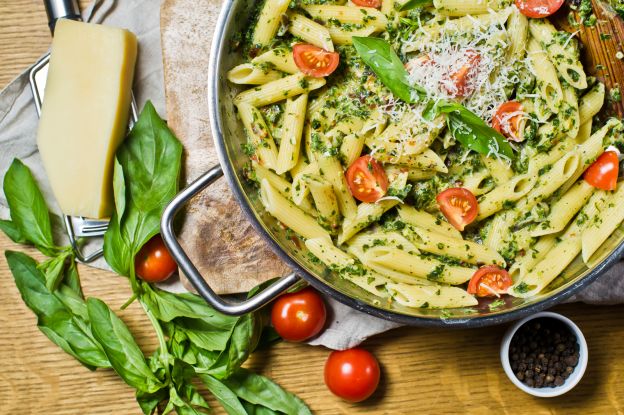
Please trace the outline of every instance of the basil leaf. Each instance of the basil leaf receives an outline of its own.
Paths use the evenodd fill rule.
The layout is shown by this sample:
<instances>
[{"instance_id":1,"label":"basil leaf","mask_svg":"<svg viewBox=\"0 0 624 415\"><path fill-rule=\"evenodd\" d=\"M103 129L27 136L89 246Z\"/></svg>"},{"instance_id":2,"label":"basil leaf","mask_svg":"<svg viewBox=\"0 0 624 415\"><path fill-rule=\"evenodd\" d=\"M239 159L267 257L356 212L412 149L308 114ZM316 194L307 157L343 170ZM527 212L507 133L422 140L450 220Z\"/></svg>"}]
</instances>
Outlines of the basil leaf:
<instances>
[{"instance_id":1,"label":"basil leaf","mask_svg":"<svg viewBox=\"0 0 624 415\"><path fill-rule=\"evenodd\" d=\"M408 0L407 2L402 5L399 9L399 11L403 11L410 10L416 8L420 8L430 6L434 3L433 2L432 0Z\"/></svg>"},{"instance_id":2,"label":"basil leaf","mask_svg":"<svg viewBox=\"0 0 624 415\"><path fill-rule=\"evenodd\" d=\"M143 391L137 390L135 397L144 415L152 415L156 409L159 403L169 398L169 394L167 389L163 388L153 393L148 393Z\"/></svg>"},{"instance_id":3,"label":"basil leaf","mask_svg":"<svg viewBox=\"0 0 624 415\"><path fill-rule=\"evenodd\" d=\"M117 317L104 302L95 298L88 298L87 303L88 314L90 319L94 336L102 346L113 368L126 383L138 390L150 393L157 391L163 386L148 366L142 353L129 330L122 320Z\"/></svg>"},{"instance_id":4,"label":"basil leaf","mask_svg":"<svg viewBox=\"0 0 624 415\"><path fill-rule=\"evenodd\" d=\"M251 404L251 403L244 401L242 401L244 407L247 412L248 415L280 415L281 413L277 411L274 411L270 409L260 405Z\"/></svg>"},{"instance_id":5,"label":"basil leaf","mask_svg":"<svg viewBox=\"0 0 624 415\"><path fill-rule=\"evenodd\" d=\"M126 201L126 190L125 181L123 173L123 169L116 156L114 159L113 180L114 197L116 212L116 217L118 222L121 223L125 209Z\"/></svg>"},{"instance_id":6,"label":"basil leaf","mask_svg":"<svg viewBox=\"0 0 624 415\"><path fill-rule=\"evenodd\" d=\"M35 260L22 253L6 251L5 255L21 296L26 305L35 313L38 319L38 327L49 339L90 369L111 367L109 362L101 347L92 334L88 323L84 320L85 314L80 311L81 307L85 307L84 303L74 297L70 297L66 292L72 290L62 284L57 292L53 293L46 288L43 274L38 268Z\"/></svg>"},{"instance_id":7,"label":"basil leaf","mask_svg":"<svg viewBox=\"0 0 624 415\"><path fill-rule=\"evenodd\" d=\"M78 272L77 266L75 260L73 256L71 256L69 264L65 272L65 276L64 281L67 285L69 287L82 299L84 299L84 296L82 290L80 279Z\"/></svg>"},{"instance_id":8,"label":"basil leaf","mask_svg":"<svg viewBox=\"0 0 624 415\"><path fill-rule=\"evenodd\" d=\"M240 368L228 378L221 381L240 398L252 404L261 405L270 409L288 414L311 414L311 412L304 402L296 396L286 391L266 377L253 373L246 369Z\"/></svg>"},{"instance_id":9,"label":"basil leaf","mask_svg":"<svg viewBox=\"0 0 624 415\"><path fill-rule=\"evenodd\" d=\"M206 321L198 319L179 318L175 320L176 330L185 334L190 341L200 348L211 351L221 351L225 349L235 326L236 320L230 321L228 325L220 326L215 326Z\"/></svg>"},{"instance_id":10,"label":"basil leaf","mask_svg":"<svg viewBox=\"0 0 624 415\"><path fill-rule=\"evenodd\" d=\"M46 203L29 169L19 159L14 159L4 177L3 188L10 210L12 221L22 238L33 244L46 255L53 257L57 250L54 243L49 213Z\"/></svg>"},{"instance_id":11,"label":"basil leaf","mask_svg":"<svg viewBox=\"0 0 624 415\"><path fill-rule=\"evenodd\" d=\"M55 291L64 277L65 264L68 257L72 257L72 263L73 261L73 255L72 251L64 251L57 256L49 259L37 266L44 273L47 289L51 291Z\"/></svg>"},{"instance_id":12,"label":"basil leaf","mask_svg":"<svg viewBox=\"0 0 624 415\"><path fill-rule=\"evenodd\" d=\"M410 85L408 78L408 74L403 63L396 54L391 45L383 39L370 37L362 37L352 36L353 44L359 56L370 68L387 88L395 95L408 103L413 103L423 100L426 96L426 91L420 87Z\"/></svg>"},{"instance_id":13,"label":"basil leaf","mask_svg":"<svg viewBox=\"0 0 624 415\"><path fill-rule=\"evenodd\" d=\"M462 145L481 154L488 155L494 154L512 160L514 157L513 149L505 138L500 133L489 126L479 117L461 105L454 103L444 103L437 106L437 110L441 113L447 113L447 126L453 135Z\"/></svg>"},{"instance_id":14,"label":"basil leaf","mask_svg":"<svg viewBox=\"0 0 624 415\"><path fill-rule=\"evenodd\" d=\"M134 257L145 243L158 232L161 214L167 204L177 193L181 164L182 146L168 128L166 124L158 115L152 104L148 101L129 135L117 151L117 159L123 174L125 190L120 188L120 172L114 184L117 203L123 203L125 207L121 219L119 215L120 206L113 214L113 218L104 238L104 257L113 270L122 275L130 276L133 268Z\"/></svg>"},{"instance_id":15,"label":"basil leaf","mask_svg":"<svg viewBox=\"0 0 624 415\"><path fill-rule=\"evenodd\" d=\"M15 223L9 220L0 220L0 229L14 242L20 244L25 244L29 241L24 237L19 229Z\"/></svg>"},{"instance_id":16,"label":"basil leaf","mask_svg":"<svg viewBox=\"0 0 624 415\"><path fill-rule=\"evenodd\" d=\"M212 376L205 374L199 374L198 376L203 383L224 408L229 415L249 415L235 393L230 390L227 386Z\"/></svg>"},{"instance_id":17,"label":"basil leaf","mask_svg":"<svg viewBox=\"0 0 624 415\"><path fill-rule=\"evenodd\" d=\"M255 349L258 344L262 330L262 323L253 312L240 317L235 326L226 349L220 355L208 372L219 379L223 379L228 377L246 361L250 354Z\"/></svg>"}]
</instances>

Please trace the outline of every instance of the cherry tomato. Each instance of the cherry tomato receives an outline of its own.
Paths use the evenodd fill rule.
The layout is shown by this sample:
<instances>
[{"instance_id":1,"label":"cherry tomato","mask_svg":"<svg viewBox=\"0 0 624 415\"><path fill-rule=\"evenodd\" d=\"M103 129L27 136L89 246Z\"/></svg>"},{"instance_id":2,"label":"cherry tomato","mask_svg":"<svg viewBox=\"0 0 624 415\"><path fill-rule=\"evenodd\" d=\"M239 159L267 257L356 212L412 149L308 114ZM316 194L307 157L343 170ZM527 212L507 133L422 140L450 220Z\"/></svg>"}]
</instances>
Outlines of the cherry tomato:
<instances>
[{"instance_id":1,"label":"cherry tomato","mask_svg":"<svg viewBox=\"0 0 624 415\"><path fill-rule=\"evenodd\" d=\"M388 188L388 179L386 173L378 162L369 155L364 155L357 159L347 170L346 177L349 188L353 196L360 201L368 203L372 203L384 196Z\"/></svg>"},{"instance_id":2,"label":"cherry tomato","mask_svg":"<svg viewBox=\"0 0 624 415\"><path fill-rule=\"evenodd\" d=\"M378 8L381 6L381 0L352 0L352 1L355 5L363 7Z\"/></svg>"},{"instance_id":3,"label":"cherry tomato","mask_svg":"<svg viewBox=\"0 0 624 415\"><path fill-rule=\"evenodd\" d=\"M606 151L584 172L584 178L587 183L594 187L604 190L615 190L617 185L617 180L619 172L619 161L618 154L614 151Z\"/></svg>"},{"instance_id":4,"label":"cherry tomato","mask_svg":"<svg viewBox=\"0 0 624 415\"><path fill-rule=\"evenodd\" d=\"M326 320L326 309L325 304L321 296L311 286L297 292L284 294L275 301L272 308L271 317L272 323L275 329L281 337L288 341L297 342L303 341L312 337L319 333L322 329Z\"/></svg>"},{"instance_id":5,"label":"cherry tomato","mask_svg":"<svg viewBox=\"0 0 624 415\"><path fill-rule=\"evenodd\" d=\"M474 90L474 86L468 84L468 80L474 73L477 68L481 58L477 52L471 49L466 50L466 55L468 58L468 63L464 64L458 71L451 73L449 77L452 82L453 86L444 85L448 93L453 95L456 97L464 97L470 95Z\"/></svg>"},{"instance_id":6,"label":"cherry tomato","mask_svg":"<svg viewBox=\"0 0 624 415\"><path fill-rule=\"evenodd\" d=\"M324 372L325 383L331 392L340 397L348 401L355 402L359 402L364 400L371 396L378 386L380 377L380 370L379 365L375 357L369 352L360 348L354 348L342 351L333 351L329 356L326 362Z\"/></svg>"},{"instance_id":7,"label":"cherry tomato","mask_svg":"<svg viewBox=\"0 0 624 415\"><path fill-rule=\"evenodd\" d=\"M523 105L516 101L509 101L500 105L495 114L492 120L492 128L493 128L502 134L507 138L512 141L520 142L522 139L519 134L520 122L522 120L523 112Z\"/></svg>"},{"instance_id":8,"label":"cherry tomato","mask_svg":"<svg viewBox=\"0 0 624 415\"><path fill-rule=\"evenodd\" d=\"M513 283L511 277L507 271L496 266L484 266L476 271L469 282L467 292L480 297L496 296L500 294L505 294Z\"/></svg>"},{"instance_id":9,"label":"cherry tomato","mask_svg":"<svg viewBox=\"0 0 624 415\"><path fill-rule=\"evenodd\" d=\"M535 18L543 18L551 15L555 13L561 7L565 0L515 0L515 4L521 13L528 17Z\"/></svg>"},{"instance_id":10,"label":"cherry tomato","mask_svg":"<svg viewBox=\"0 0 624 415\"><path fill-rule=\"evenodd\" d=\"M151 238L140 250L135 259L135 269L138 276L145 281L150 282L160 282L165 280L171 276L177 269L177 265L167 249L159 233Z\"/></svg>"},{"instance_id":11,"label":"cherry tomato","mask_svg":"<svg viewBox=\"0 0 624 415\"><path fill-rule=\"evenodd\" d=\"M308 44L297 44L293 46L293 56L296 66L306 75L314 77L322 77L327 76L334 72L338 66L339 62L339 54L336 52L329 52L316 46Z\"/></svg>"},{"instance_id":12,"label":"cherry tomato","mask_svg":"<svg viewBox=\"0 0 624 415\"><path fill-rule=\"evenodd\" d=\"M450 188L437 195L436 199L441 211L450 223L459 231L463 231L466 226L476 219L478 211L478 203L474 195L468 189L462 188Z\"/></svg>"}]
</instances>

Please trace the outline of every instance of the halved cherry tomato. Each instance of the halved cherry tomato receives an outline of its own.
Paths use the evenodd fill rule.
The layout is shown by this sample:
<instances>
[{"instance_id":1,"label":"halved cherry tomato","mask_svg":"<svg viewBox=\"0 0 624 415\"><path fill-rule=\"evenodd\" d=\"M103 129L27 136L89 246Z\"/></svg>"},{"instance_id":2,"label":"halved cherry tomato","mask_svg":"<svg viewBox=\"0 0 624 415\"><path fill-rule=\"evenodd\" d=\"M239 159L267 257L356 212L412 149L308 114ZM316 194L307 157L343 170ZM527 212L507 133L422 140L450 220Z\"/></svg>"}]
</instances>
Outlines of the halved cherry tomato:
<instances>
[{"instance_id":1,"label":"halved cherry tomato","mask_svg":"<svg viewBox=\"0 0 624 415\"><path fill-rule=\"evenodd\" d=\"M326 385L332 393L348 401L355 402L359 402L364 400L371 396L378 386L380 377L380 370L379 365L375 357L369 352L360 348L355 348L342 351L333 351L329 356L326 362L324 372L324 377Z\"/></svg>"},{"instance_id":2,"label":"halved cherry tomato","mask_svg":"<svg viewBox=\"0 0 624 415\"><path fill-rule=\"evenodd\" d=\"M165 280L171 276L177 269L177 265L167 249L159 233L149 240L140 250L135 259L135 269L138 276L145 281L150 282L160 282Z\"/></svg>"},{"instance_id":3,"label":"halved cherry tomato","mask_svg":"<svg viewBox=\"0 0 624 415\"><path fill-rule=\"evenodd\" d=\"M492 127L510 140L518 142L523 140L519 135L520 122L522 119L523 105L516 101L509 101L500 105L495 114L492 120Z\"/></svg>"},{"instance_id":4,"label":"halved cherry tomato","mask_svg":"<svg viewBox=\"0 0 624 415\"><path fill-rule=\"evenodd\" d=\"M555 13L561 7L565 0L515 0L515 4L521 13L528 17L535 18L543 18L551 15Z\"/></svg>"},{"instance_id":5,"label":"halved cherry tomato","mask_svg":"<svg viewBox=\"0 0 624 415\"><path fill-rule=\"evenodd\" d=\"M496 296L507 293L508 289L513 283L511 277L507 271L496 266L484 266L476 271L469 282L467 292L474 295L481 297Z\"/></svg>"},{"instance_id":6,"label":"halved cherry tomato","mask_svg":"<svg viewBox=\"0 0 624 415\"><path fill-rule=\"evenodd\" d=\"M352 1L355 5L363 7L378 8L381 6L381 0L352 0Z\"/></svg>"},{"instance_id":7,"label":"halved cherry tomato","mask_svg":"<svg viewBox=\"0 0 624 415\"><path fill-rule=\"evenodd\" d=\"M307 287L297 292L284 294L277 299L273 305L271 313L272 324L279 335L287 341L298 342L311 338L321 331L326 321L326 309L324 301L318 292L311 287Z\"/></svg>"},{"instance_id":8,"label":"halved cherry tomato","mask_svg":"<svg viewBox=\"0 0 624 415\"><path fill-rule=\"evenodd\" d=\"M462 188L450 188L438 194L436 198L441 211L450 223L459 231L463 231L466 226L476 219L478 211L478 203L476 198L468 189Z\"/></svg>"},{"instance_id":9,"label":"halved cherry tomato","mask_svg":"<svg viewBox=\"0 0 624 415\"><path fill-rule=\"evenodd\" d=\"M619 172L619 161L618 154L614 151L606 151L584 172L584 178L587 183L594 187L604 190L615 190L617 185L617 180Z\"/></svg>"},{"instance_id":10,"label":"halved cherry tomato","mask_svg":"<svg viewBox=\"0 0 624 415\"><path fill-rule=\"evenodd\" d=\"M388 188L388 179L386 173L378 162L369 155L364 155L357 159L347 170L346 177L349 188L353 196L360 201L368 203L372 203L384 196Z\"/></svg>"},{"instance_id":11,"label":"halved cherry tomato","mask_svg":"<svg viewBox=\"0 0 624 415\"><path fill-rule=\"evenodd\" d=\"M469 48L465 53L468 58L468 63L464 64L458 71L451 73L449 77L453 84L453 87L449 87L445 85L448 93L453 95L456 97L464 97L470 95L474 90L474 86L469 84L468 85L468 80L474 73L476 71L481 58L477 52Z\"/></svg>"},{"instance_id":12,"label":"halved cherry tomato","mask_svg":"<svg viewBox=\"0 0 624 415\"><path fill-rule=\"evenodd\" d=\"M306 75L319 78L330 75L331 73L335 71L339 63L339 54L336 52L329 52L316 46L308 44L297 44L293 46L293 56L296 66Z\"/></svg>"}]
</instances>

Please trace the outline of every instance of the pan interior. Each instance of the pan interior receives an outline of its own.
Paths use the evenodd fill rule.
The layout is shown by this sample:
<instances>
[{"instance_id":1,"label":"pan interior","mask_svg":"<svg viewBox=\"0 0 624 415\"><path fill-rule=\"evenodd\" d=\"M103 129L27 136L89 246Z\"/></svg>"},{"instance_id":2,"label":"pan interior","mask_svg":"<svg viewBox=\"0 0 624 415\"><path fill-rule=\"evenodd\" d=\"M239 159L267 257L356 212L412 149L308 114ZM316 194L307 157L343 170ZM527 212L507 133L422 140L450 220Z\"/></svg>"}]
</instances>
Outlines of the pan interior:
<instances>
[{"instance_id":1,"label":"pan interior","mask_svg":"<svg viewBox=\"0 0 624 415\"><path fill-rule=\"evenodd\" d=\"M214 121L218 128L213 133L220 159L230 186L255 227L265 236L276 252L305 278L317 286L322 285L324 289L340 299L364 311L393 320L416 325L428 325L455 323L459 325L486 325L518 318L525 314L551 306L566 298L601 274L620 257L624 248L624 225L620 227L603 245L593 258L594 266L589 270L579 257L557 278L537 296L526 299L507 297L491 306L492 300L487 300L474 307L441 310L408 308L375 296L333 273L322 265L314 262L303 245L294 243L288 234L272 216L267 213L261 203L257 186L246 179L244 171L249 159L243 149L246 140L246 136L233 104L233 98L242 89L226 81L226 72L237 64L242 63L242 59L232 40L244 33L248 23L249 14L254 8L254 0L225 1L220 22L216 29L211 72L215 77L209 81L209 88L213 88L212 100Z\"/></svg>"}]
</instances>

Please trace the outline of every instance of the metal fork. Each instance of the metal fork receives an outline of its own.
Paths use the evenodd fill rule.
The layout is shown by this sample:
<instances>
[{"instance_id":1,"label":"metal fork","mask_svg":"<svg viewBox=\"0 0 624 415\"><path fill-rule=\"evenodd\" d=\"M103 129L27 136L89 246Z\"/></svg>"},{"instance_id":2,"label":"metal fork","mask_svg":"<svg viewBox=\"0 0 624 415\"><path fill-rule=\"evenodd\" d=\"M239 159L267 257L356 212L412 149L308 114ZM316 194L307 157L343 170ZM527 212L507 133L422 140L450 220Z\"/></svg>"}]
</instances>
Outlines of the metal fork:
<instances>
[{"instance_id":1,"label":"metal fork","mask_svg":"<svg viewBox=\"0 0 624 415\"><path fill-rule=\"evenodd\" d=\"M64 215L64 223L73 250L78 261L84 263L92 262L104 253L101 247L89 253L84 252L79 242L79 238L102 238L108 227L109 220L91 219L79 216L70 216ZM40 117L41 107L43 101L50 57L48 53L31 69L29 78L37 113ZM76 0L44 0L49 22L50 29L53 33L56 20L60 18L66 18L80 21L80 14ZM131 111L128 129L131 129L138 118L138 111L133 94L131 104Z\"/></svg>"}]
</instances>

